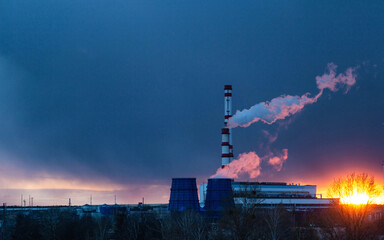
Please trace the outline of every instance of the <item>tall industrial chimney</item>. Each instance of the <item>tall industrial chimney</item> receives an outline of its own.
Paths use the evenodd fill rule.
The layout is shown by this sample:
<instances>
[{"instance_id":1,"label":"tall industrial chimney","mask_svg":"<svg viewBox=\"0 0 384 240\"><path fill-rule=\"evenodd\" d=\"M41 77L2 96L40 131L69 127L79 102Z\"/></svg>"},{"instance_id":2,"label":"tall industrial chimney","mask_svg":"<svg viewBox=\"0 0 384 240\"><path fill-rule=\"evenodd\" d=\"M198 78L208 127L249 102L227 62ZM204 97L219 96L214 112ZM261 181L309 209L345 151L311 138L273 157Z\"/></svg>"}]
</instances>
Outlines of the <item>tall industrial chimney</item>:
<instances>
[{"instance_id":1,"label":"tall industrial chimney","mask_svg":"<svg viewBox=\"0 0 384 240\"><path fill-rule=\"evenodd\" d=\"M230 152L229 145L230 147L229 140L229 129L227 128L222 128L222 163L222 167L230 163Z\"/></svg>"},{"instance_id":2,"label":"tall industrial chimney","mask_svg":"<svg viewBox=\"0 0 384 240\"><path fill-rule=\"evenodd\" d=\"M233 153L232 134L232 130L227 127L228 121L228 120L232 115L232 85L225 85L224 88L224 127L222 130L222 167L223 167L228 164L233 160Z\"/></svg>"}]
</instances>

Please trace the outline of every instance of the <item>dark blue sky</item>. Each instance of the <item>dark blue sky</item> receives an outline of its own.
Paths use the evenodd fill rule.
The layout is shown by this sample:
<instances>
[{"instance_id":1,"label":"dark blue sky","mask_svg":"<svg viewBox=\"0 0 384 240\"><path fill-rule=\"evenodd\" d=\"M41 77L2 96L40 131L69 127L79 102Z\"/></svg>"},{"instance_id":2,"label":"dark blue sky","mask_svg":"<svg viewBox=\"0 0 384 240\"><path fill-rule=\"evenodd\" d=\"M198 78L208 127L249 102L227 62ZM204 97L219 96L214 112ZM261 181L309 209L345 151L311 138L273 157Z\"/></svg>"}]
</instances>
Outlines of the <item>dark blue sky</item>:
<instances>
[{"instance_id":1,"label":"dark blue sky","mask_svg":"<svg viewBox=\"0 0 384 240\"><path fill-rule=\"evenodd\" d=\"M171 177L192 176L203 180L213 174L220 165L220 129L223 123L223 84L233 84L234 109L243 109L283 94L301 95L307 92L317 93L315 77L324 73L327 63L334 62L341 73L348 67L360 66L356 85L347 93L326 91L320 100L289 119L286 128L258 123L246 128L234 128L235 155L251 151L264 152L259 146L264 140L262 129L279 134L278 140L271 146L271 150L289 149L289 157L281 172L266 171L260 176L261 180L292 180L311 181L320 180L330 171L366 171L381 178L381 161L384 155L384 98L384 3L380 1L228 1L88 1L62 0L17 1L5 0L0 2L0 153L3 172L23 178L37 178L48 175L88 182L105 180L119 185L132 184L169 184ZM14 188L3 179L0 188Z\"/></svg>"}]
</instances>

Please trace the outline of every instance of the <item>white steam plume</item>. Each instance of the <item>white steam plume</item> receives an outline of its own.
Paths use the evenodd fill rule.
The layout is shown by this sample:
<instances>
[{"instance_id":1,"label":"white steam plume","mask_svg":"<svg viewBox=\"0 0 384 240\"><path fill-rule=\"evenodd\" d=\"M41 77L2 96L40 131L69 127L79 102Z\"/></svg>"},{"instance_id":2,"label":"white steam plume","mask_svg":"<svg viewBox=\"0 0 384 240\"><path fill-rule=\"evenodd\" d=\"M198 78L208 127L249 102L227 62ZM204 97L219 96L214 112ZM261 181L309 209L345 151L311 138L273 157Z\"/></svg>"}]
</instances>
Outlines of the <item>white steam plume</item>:
<instances>
[{"instance_id":1,"label":"white steam plume","mask_svg":"<svg viewBox=\"0 0 384 240\"><path fill-rule=\"evenodd\" d=\"M238 178L246 174L251 178L255 178L259 176L261 172L261 162L265 161L276 169L275 170L279 171L282 169L283 163L287 160L288 156L288 149L283 149L283 153L276 156L271 153L267 156L260 158L255 152L243 153L239 155L238 159L233 160L233 161L224 167L217 170L215 174L210 177L212 178Z\"/></svg>"},{"instance_id":2,"label":"white steam plume","mask_svg":"<svg viewBox=\"0 0 384 240\"><path fill-rule=\"evenodd\" d=\"M230 128L234 128L239 126L243 127L247 127L253 123L260 121L268 124L272 124L278 120L283 119L300 111L305 105L314 103L318 100L319 95L313 98L309 96L311 94L307 93L305 95L299 96L283 95L279 97L273 99L269 102L262 102L257 104L253 106L249 109L245 109L241 111L237 111L235 115L229 119L229 123L228 124Z\"/></svg>"},{"instance_id":3,"label":"white steam plume","mask_svg":"<svg viewBox=\"0 0 384 240\"><path fill-rule=\"evenodd\" d=\"M279 156L274 156L269 158L268 163L274 167L276 171L281 171L282 168L285 161L287 160L288 156L288 149L283 149L283 153Z\"/></svg>"},{"instance_id":4,"label":"white steam plume","mask_svg":"<svg viewBox=\"0 0 384 240\"><path fill-rule=\"evenodd\" d=\"M237 178L242 174L246 173L248 174L250 178L255 178L260 175L261 165L260 167L261 159L255 152L250 152L248 153L243 153L239 155L238 159L233 160L230 164L227 165L223 168L219 168L216 173L211 178L219 177L232 178Z\"/></svg>"},{"instance_id":5,"label":"white steam plume","mask_svg":"<svg viewBox=\"0 0 384 240\"><path fill-rule=\"evenodd\" d=\"M237 110L236 114L231 117L228 122L229 128L234 128L239 126L243 127L247 127L253 123L260 121L268 124L272 124L278 120L284 119L300 111L306 105L316 102L323 92L323 90L327 88L334 92L338 90L341 87L346 87L347 92L356 82L356 74L354 73L357 68L348 68L344 74L342 73L336 75L337 66L330 62L327 66L329 73L325 73L321 76L316 77L317 88L321 91L315 96L311 98L310 93L306 93L300 96L283 95L266 102L262 102L255 105L248 109L245 109L241 111Z\"/></svg>"},{"instance_id":6,"label":"white steam plume","mask_svg":"<svg viewBox=\"0 0 384 240\"><path fill-rule=\"evenodd\" d=\"M353 72L359 67L349 68L348 68L344 74L341 73L336 76L336 71L337 67L334 63L330 63L327 65L329 72L328 74L326 73L321 76L316 76L316 81L318 89L322 91L326 88L327 88L334 92L338 90L338 87L343 86L345 86L347 91L356 83L356 74Z\"/></svg>"}]
</instances>

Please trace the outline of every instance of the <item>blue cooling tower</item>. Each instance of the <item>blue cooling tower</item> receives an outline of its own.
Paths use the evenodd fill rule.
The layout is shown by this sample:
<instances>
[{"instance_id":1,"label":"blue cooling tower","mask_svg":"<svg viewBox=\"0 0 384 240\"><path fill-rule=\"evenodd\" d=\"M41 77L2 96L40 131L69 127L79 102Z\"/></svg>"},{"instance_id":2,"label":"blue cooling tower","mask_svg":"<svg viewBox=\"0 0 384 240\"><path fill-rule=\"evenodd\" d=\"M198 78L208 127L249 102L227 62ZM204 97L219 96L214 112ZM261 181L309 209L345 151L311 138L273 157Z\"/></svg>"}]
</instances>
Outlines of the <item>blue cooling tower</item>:
<instances>
[{"instance_id":1,"label":"blue cooling tower","mask_svg":"<svg viewBox=\"0 0 384 240\"><path fill-rule=\"evenodd\" d=\"M205 210L217 212L218 211L222 211L227 208L231 208L234 207L234 201L232 193L232 179L226 178L213 178L208 180L207 193L206 197L205 206Z\"/></svg>"},{"instance_id":2,"label":"blue cooling tower","mask_svg":"<svg viewBox=\"0 0 384 240\"><path fill-rule=\"evenodd\" d=\"M188 209L192 209L198 211L200 210L197 192L196 178L173 178L172 181L171 193L169 203L169 211L182 211Z\"/></svg>"}]
</instances>

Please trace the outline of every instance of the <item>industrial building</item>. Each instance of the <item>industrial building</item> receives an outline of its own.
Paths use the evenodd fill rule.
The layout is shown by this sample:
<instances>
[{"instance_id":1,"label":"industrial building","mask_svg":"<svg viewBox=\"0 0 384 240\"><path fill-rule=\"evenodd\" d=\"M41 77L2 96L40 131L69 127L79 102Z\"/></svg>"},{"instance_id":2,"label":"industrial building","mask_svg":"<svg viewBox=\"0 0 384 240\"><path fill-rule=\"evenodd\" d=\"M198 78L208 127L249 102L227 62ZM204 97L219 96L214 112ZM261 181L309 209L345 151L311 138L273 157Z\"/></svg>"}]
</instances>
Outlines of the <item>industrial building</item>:
<instances>
[{"instance_id":1,"label":"industrial building","mask_svg":"<svg viewBox=\"0 0 384 240\"><path fill-rule=\"evenodd\" d=\"M316 185L303 185L274 182L237 182L232 180L233 197L236 205L250 206L254 207L267 208L274 207L278 205L283 206L290 210L301 211L305 211L313 209L326 208L330 207L335 202L337 203L338 199L323 198L321 194L316 194ZM207 194L208 183L205 183L200 186L200 205L204 207Z\"/></svg>"}]
</instances>

